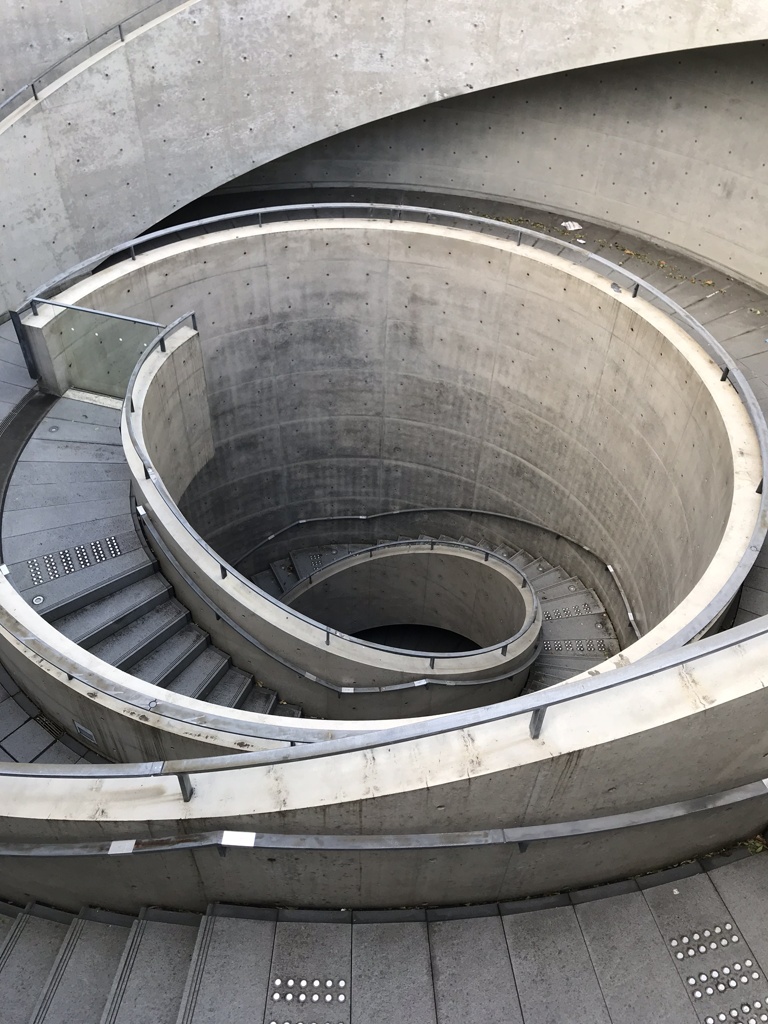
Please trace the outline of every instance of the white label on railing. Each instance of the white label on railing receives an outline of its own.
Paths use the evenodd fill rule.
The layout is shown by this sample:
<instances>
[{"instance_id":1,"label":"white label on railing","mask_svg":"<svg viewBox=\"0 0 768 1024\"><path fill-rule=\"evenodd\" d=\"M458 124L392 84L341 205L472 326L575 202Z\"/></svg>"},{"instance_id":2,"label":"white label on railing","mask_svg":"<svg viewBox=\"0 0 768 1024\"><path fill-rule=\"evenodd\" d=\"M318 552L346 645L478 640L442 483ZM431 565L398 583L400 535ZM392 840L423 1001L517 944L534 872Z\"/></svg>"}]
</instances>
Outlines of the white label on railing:
<instances>
[{"instance_id":1,"label":"white label on railing","mask_svg":"<svg viewBox=\"0 0 768 1024\"><path fill-rule=\"evenodd\" d=\"M234 846L251 847L255 846L256 832L222 831L221 845Z\"/></svg>"},{"instance_id":2,"label":"white label on railing","mask_svg":"<svg viewBox=\"0 0 768 1024\"><path fill-rule=\"evenodd\" d=\"M109 854L131 854L134 850L136 839L129 839L127 840L115 840L110 843Z\"/></svg>"}]
</instances>

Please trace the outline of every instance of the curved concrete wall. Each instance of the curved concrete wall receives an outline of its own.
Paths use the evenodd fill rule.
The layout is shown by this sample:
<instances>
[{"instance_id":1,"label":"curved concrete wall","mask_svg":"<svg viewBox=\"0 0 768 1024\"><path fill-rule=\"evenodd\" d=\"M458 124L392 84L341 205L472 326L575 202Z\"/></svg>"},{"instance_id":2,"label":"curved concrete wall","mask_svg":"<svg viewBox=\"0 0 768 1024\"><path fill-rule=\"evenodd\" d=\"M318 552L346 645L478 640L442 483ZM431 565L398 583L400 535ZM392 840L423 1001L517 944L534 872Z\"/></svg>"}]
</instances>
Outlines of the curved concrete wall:
<instances>
[{"instance_id":1,"label":"curved concrete wall","mask_svg":"<svg viewBox=\"0 0 768 1024\"><path fill-rule=\"evenodd\" d=\"M302 184L373 185L503 199L623 228L701 258L763 288L768 284L768 242L753 226L768 193L768 136L754 128L768 119L768 44L764 42L652 57L567 72L452 99L364 126L285 157L231 184L234 190Z\"/></svg>"},{"instance_id":2,"label":"curved concrete wall","mask_svg":"<svg viewBox=\"0 0 768 1024\"><path fill-rule=\"evenodd\" d=\"M151 0L110 0L106 5L100 0L68 0L63 4L55 5L44 1L40 3L8 4L2 12L2 31L0 35L0 103L77 49L94 40L111 27L147 7Z\"/></svg>"},{"instance_id":3,"label":"curved concrete wall","mask_svg":"<svg viewBox=\"0 0 768 1024\"><path fill-rule=\"evenodd\" d=\"M352 556L292 590L283 597L286 604L308 616L349 634L356 634L375 627L408 624L430 626L451 631L483 648L499 643L516 634L524 625L527 615L526 604L516 582L498 571L496 559L480 562L461 557L461 549L438 548L432 551L427 547L379 549L379 557Z\"/></svg>"},{"instance_id":4,"label":"curved concrete wall","mask_svg":"<svg viewBox=\"0 0 768 1024\"><path fill-rule=\"evenodd\" d=\"M314 221L208 235L146 254L68 289L63 300L129 313L139 309L164 323L194 307L200 325L213 459L183 496L182 507L196 529L230 562L255 541L298 519L415 506L475 507L520 516L570 537L616 566L642 628L654 628L691 589L730 530L733 465L750 514L757 515L760 472L753 433L734 393L720 382L720 369L654 308L612 290L603 279L531 249L442 228L345 221L342 227ZM69 333L67 316L46 310L28 322L55 346ZM186 440L171 431L165 408L167 459L190 471ZM746 447L727 441L726 419L749 440ZM182 495L168 478L174 500Z\"/></svg>"},{"instance_id":5,"label":"curved concrete wall","mask_svg":"<svg viewBox=\"0 0 768 1024\"><path fill-rule=\"evenodd\" d=\"M436 9L400 0L374 0L341 13L332 0L314 5L311 20L295 13L291 0L256 8L247 0L201 0L106 52L0 127L0 157L7 209L14 212L4 225L5 253L0 266L0 308L17 304L25 294L80 260L150 226L193 199L267 161L354 126L455 95L570 68L646 54L768 36L768 12L761 0L744 0L724 18L717 7L698 8L685 1L644 0L640 12L594 0L576 5L559 0L536 4L449 0ZM557 46L552 45L552 25L557 26ZM31 166L33 174L10 173Z\"/></svg>"}]
</instances>

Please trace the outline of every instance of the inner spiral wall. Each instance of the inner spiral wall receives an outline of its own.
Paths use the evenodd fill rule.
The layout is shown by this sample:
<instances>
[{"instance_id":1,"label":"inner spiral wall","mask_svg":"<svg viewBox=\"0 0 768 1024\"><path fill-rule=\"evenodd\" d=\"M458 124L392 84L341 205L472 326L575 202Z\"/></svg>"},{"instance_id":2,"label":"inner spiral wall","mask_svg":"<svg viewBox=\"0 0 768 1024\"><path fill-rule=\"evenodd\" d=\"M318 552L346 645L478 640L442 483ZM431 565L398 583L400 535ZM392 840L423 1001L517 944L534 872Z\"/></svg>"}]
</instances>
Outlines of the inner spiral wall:
<instances>
[{"instance_id":1,"label":"inner spiral wall","mask_svg":"<svg viewBox=\"0 0 768 1024\"><path fill-rule=\"evenodd\" d=\"M728 430L700 371L710 363L694 345L677 345L621 298L567 272L554 258L531 259L457 233L325 225L321 229L285 232L217 246L196 272L231 300L206 319L203 346L214 455L183 493L175 496L192 525L224 557L235 563L259 540L297 520L421 507L476 508L532 521L587 547L617 568L642 628L651 629L689 592L708 565L723 537L733 498L733 467ZM256 554L243 571L261 569Z\"/></svg>"}]
</instances>

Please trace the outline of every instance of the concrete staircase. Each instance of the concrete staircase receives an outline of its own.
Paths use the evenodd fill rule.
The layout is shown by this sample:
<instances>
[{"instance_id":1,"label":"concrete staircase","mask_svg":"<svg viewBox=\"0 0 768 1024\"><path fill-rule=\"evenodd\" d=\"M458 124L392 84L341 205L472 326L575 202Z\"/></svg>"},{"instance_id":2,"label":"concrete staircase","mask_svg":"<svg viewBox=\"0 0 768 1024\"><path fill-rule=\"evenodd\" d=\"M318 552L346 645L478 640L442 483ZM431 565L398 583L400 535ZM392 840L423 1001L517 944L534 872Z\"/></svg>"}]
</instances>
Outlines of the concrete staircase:
<instances>
[{"instance_id":1,"label":"concrete staircase","mask_svg":"<svg viewBox=\"0 0 768 1024\"><path fill-rule=\"evenodd\" d=\"M578 578L570 576L565 570L521 549L514 551L483 540L461 536L458 543L491 551L523 572L541 602L543 614L542 651L533 668L524 692L541 690L587 670L618 652L620 648L612 625L598 596ZM253 582L267 593L279 599L316 572L371 546L341 543L293 551L252 577ZM418 538L402 536L396 539L403 542L415 540L456 543L458 539L443 535L436 537L422 535ZM378 540L377 545L393 544L391 538Z\"/></svg>"},{"instance_id":2,"label":"concrete staircase","mask_svg":"<svg viewBox=\"0 0 768 1024\"><path fill-rule=\"evenodd\" d=\"M749 856L743 847L732 854L580 892L477 907L381 911L283 910L212 903L203 914L144 908L137 917L90 908L71 914L33 903L23 908L0 903L0 1020L5 1024L358 1024L489 1022L503 1024L756 1024L768 1020L768 933L761 896L768 885L768 853Z\"/></svg>"},{"instance_id":3,"label":"concrete staircase","mask_svg":"<svg viewBox=\"0 0 768 1024\"><path fill-rule=\"evenodd\" d=\"M120 440L118 404L110 401L98 404L65 398L53 405L21 452L8 484L2 522L3 553L10 581L34 609L70 639L112 665L171 691L215 704L258 713L300 717L302 708L281 702L277 693L232 665L230 656L211 645L209 635L192 623L190 612L179 603L143 539L131 507L129 475Z\"/></svg>"}]
</instances>

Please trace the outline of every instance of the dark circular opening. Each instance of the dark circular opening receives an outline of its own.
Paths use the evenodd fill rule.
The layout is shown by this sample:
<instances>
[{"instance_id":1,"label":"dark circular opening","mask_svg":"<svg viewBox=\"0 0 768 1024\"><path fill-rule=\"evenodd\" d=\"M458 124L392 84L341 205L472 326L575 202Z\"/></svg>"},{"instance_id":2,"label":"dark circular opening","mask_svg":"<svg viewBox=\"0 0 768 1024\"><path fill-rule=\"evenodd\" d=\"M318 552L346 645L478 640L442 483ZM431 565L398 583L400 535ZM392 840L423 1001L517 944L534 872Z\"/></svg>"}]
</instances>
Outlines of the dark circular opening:
<instances>
[{"instance_id":1,"label":"dark circular opening","mask_svg":"<svg viewBox=\"0 0 768 1024\"><path fill-rule=\"evenodd\" d=\"M429 651L437 653L456 653L481 649L480 645L460 634L451 630L433 626L410 623L398 623L363 629L354 634L356 638L379 645L411 651Z\"/></svg>"}]
</instances>

